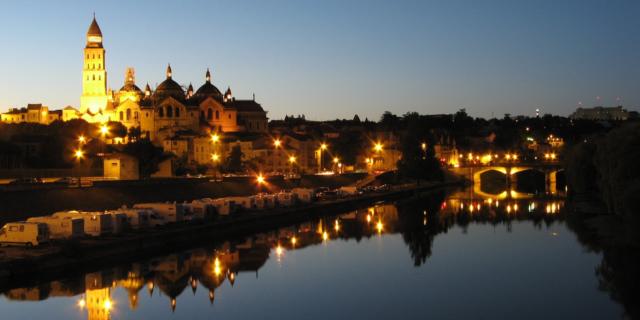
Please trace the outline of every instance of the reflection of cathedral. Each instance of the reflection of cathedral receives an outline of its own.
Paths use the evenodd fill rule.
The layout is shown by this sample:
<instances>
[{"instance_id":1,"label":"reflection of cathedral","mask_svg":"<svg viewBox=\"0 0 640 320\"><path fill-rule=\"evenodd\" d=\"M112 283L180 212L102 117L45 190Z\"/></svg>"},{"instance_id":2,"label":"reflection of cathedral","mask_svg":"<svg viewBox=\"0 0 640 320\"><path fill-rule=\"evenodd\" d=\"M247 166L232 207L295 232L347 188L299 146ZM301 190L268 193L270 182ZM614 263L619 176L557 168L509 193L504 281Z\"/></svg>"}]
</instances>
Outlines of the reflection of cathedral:
<instances>
[{"instance_id":1,"label":"reflection of cathedral","mask_svg":"<svg viewBox=\"0 0 640 320\"><path fill-rule=\"evenodd\" d=\"M87 33L87 40L84 52L82 91L79 116L90 122L119 121L128 128L136 127L152 139L158 141L173 136L178 132L188 131L196 134L202 131L242 132L267 132L267 114L255 100L239 100L233 97L230 87L223 93L214 85L210 70L206 71L204 84L194 91L192 84L185 88L174 80L171 66L167 67L165 80L153 90L147 83L144 92L135 84L135 73L133 68L128 68L125 75L124 84L120 90L113 92L107 88L107 78L105 54L102 33L94 17Z\"/></svg>"}]
</instances>

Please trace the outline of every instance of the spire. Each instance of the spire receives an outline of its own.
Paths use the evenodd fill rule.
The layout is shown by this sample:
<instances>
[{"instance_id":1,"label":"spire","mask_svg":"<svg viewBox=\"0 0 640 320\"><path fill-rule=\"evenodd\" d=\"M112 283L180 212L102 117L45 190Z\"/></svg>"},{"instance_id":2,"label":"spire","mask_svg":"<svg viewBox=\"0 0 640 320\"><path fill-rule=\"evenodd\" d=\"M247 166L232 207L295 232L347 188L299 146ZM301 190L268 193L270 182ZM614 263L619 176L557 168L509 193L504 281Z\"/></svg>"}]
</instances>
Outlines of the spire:
<instances>
[{"instance_id":1,"label":"spire","mask_svg":"<svg viewBox=\"0 0 640 320\"><path fill-rule=\"evenodd\" d=\"M150 96L151 93L151 89L148 83L148 81L145 88L145 97L146 97Z\"/></svg>"},{"instance_id":2,"label":"spire","mask_svg":"<svg viewBox=\"0 0 640 320\"><path fill-rule=\"evenodd\" d=\"M166 75L167 79L168 79L172 78L172 70L169 62L166 72Z\"/></svg>"},{"instance_id":3,"label":"spire","mask_svg":"<svg viewBox=\"0 0 640 320\"><path fill-rule=\"evenodd\" d=\"M211 74L209 68L207 68L206 75L205 74L205 79L207 83L211 82Z\"/></svg>"},{"instance_id":4,"label":"spire","mask_svg":"<svg viewBox=\"0 0 640 320\"><path fill-rule=\"evenodd\" d=\"M188 87L186 96L187 98L191 98L193 95L194 89L191 83L190 83Z\"/></svg>"},{"instance_id":5,"label":"spire","mask_svg":"<svg viewBox=\"0 0 640 320\"><path fill-rule=\"evenodd\" d=\"M95 12L94 11L93 19L91 24L88 30L87 35L88 36L98 36L102 37L102 33L100 28L98 24L95 16Z\"/></svg>"},{"instance_id":6,"label":"spire","mask_svg":"<svg viewBox=\"0 0 640 320\"><path fill-rule=\"evenodd\" d=\"M224 100L225 102L228 101L232 100L233 97L230 87L228 87L224 95Z\"/></svg>"}]
</instances>

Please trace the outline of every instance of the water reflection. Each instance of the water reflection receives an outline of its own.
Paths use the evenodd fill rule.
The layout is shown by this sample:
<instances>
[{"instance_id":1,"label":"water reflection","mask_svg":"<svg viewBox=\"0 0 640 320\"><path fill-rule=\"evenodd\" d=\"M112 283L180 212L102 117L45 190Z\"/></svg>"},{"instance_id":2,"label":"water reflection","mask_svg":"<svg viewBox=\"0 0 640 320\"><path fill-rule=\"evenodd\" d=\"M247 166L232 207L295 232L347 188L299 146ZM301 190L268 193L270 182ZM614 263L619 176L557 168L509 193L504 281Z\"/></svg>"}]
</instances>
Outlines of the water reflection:
<instances>
[{"instance_id":1,"label":"water reflection","mask_svg":"<svg viewBox=\"0 0 640 320\"><path fill-rule=\"evenodd\" d=\"M188 292L195 293L200 290L205 290L207 299L202 299L201 303L214 304L217 289L225 283L233 287L243 285L237 282L239 273L253 273L259 279L259 271L270 258L286 262L288 252L327 244L332 241L351 240L359 241L388 234L400 234L409 251L414 266L424 265L431 256L434 238L455 226L465 229L471 224L505 224L510 231L512 222L527 220L539 228L566 219L563 199L558 198L512 199L482 198L470 191L463 191L445 195L444 191L425 199L401 201L393 204L380 204L335 216L323 218L257 235L238 241L229 241L213 247L205 247L76 276L71 278L43 283L30 287L3 289L4 296L10 300L39 301L54 297L73 297L75 308L86 314L86 319L109 319L119 310L140 308L140 294L146 293L154 299L162 299L168 310L174 311L180 307L180 298ZM118 301L113 294L117 290L124 290L128 301ZM607 264L599 271L607 277Z\"/></svg>"}]
</instances>

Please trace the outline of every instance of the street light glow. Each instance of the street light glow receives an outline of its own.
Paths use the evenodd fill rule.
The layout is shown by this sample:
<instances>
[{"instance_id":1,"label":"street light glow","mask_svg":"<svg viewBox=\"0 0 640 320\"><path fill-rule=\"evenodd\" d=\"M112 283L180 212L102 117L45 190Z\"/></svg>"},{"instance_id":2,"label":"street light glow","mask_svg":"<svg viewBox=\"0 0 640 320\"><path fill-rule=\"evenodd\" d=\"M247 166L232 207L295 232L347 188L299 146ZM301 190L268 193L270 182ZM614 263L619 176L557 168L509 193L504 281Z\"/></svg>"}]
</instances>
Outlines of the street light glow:
<instances>
[{"instance_id":1,"label":"street light glow","mask_svg":"<svg viewBox=\"0 0 640 320\"><path fill-rule=\"evenodd\" d=\"M276 148L277 148L281 146L281 140L277 139L275 139L273 143L275 147Z\"/></svg>"},{"instance_id":2,"label":"street light glow","mask_svg":"<svg viewBox=\"0 0 640 320\"><path fill-rule=\"evenodd\" d=\"M294 163L296 162L296 157L294 156L290 156L289 158L289 162L293 164Z\"/></svg>"},{"instance_id":3,"label":"street light glow","mask_svg":"<svg viewBox=\"0 0 640 320\"><path fill-rule=\"evenodd\" d=\"M100 129L100 133L104 136L108 134L109 133L109 129L107 125L102 125Z\"/></svg>"},{"instance_id":4,"label":"street light glow","mask_svg":"<svg viewBox=\"0 0 640 320\"><path fill-rule=\"evenodd\" d=\"M383 144L379 142L377 142L374 146L374 150L379 153L380 152L383 150Z\"/></svg>"},{"instance_id":5,"label":"street light glow","mask_svg":"<svg viewBox=\"0 0 640 320\"><path fill-rule=\"evenodd\" d=\"M74 152L74 156L79 160L83 158L84 156L84 151L80 149L78 149Z\"/></svg>"},{"instance_id":6,"label":"street light glow","mask_svg":"<svg viewBox=\"0 0 640 320\"><path fill-rule=\"evenodd\" d=\"M217 143L219 140L219 136L216 134L212 134L211 137L211 139L213 143Z\"/></svg>"},{"instance_id":7,"label":"street light glow","mask_svg":"<svg viewBox=\"0 0 640 320\"><path fill-rule=\"evenodd\" d=\"M321 150L326 150L327 148L327 144L323 143L322 143L320 147Z\"/></svg>"},{"instance_id":8,"label":"street light glow","mask_svg":"<svg viewBox=\"0 0 640 320\"><path fill-rule=\"evenodd\" d=\"M256 180L258 184L263 184L265 183L265 179L263 175L261 174L259 174L256 179Z\"/></svg>"},{"instance_id":9,"label":"street light glow","mask_svg":"<svg viewBox=\"0 0 640 320\"><path fill-rule=\"evenodd\" d=\"M86 137L84 135L80 135L78 138L78 142L81 143L85 143L86 141Z\"/></svg>"},{"instance_id":10,"label":"street light glow","mask_svg":"<svg viewBox=\"0 0 640 320\"><path fill-rule=\"evenodd\" d=\"M211 156L212 161L216 162L219 161L220 156L216 153L213 153Z\"/></svg>"}]
</instances>

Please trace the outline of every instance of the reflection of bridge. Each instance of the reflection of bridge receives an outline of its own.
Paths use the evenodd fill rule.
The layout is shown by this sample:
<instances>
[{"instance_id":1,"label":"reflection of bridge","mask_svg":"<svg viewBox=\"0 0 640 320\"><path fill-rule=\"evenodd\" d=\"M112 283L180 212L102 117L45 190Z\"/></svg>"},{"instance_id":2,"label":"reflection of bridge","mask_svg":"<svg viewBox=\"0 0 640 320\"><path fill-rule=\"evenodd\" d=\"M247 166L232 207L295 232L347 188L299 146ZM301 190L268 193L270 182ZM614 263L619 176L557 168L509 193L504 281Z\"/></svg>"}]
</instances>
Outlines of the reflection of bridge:
<instances>
[{"instance_id":1,"label":"reflection of bridge","mask_svg":"<svg viewBox=\"0 0 640 320\"><path fill-rule=\"evenodd\" d=\"M454 174L463 176L472 181L474 185L474 190L477 194L489 197L495 197L495 195L491 195L482 191L480 187L481 175L488 172L493 171L502 173L505 177L508 190L512 190L512 186L517 183L517 174L526 171L537 171L544 174L545 178L545 190L549 193L553 195L557 194L557 174L565 169L558 163L513 163L507 162L505 163L493 163L485 165L479 164L466 164L459 167L450 169ZM514 191L510 191L510 194L502 195L514 198L523 198L527 195L518 193Z\"/></svg>"}]
</instances>

